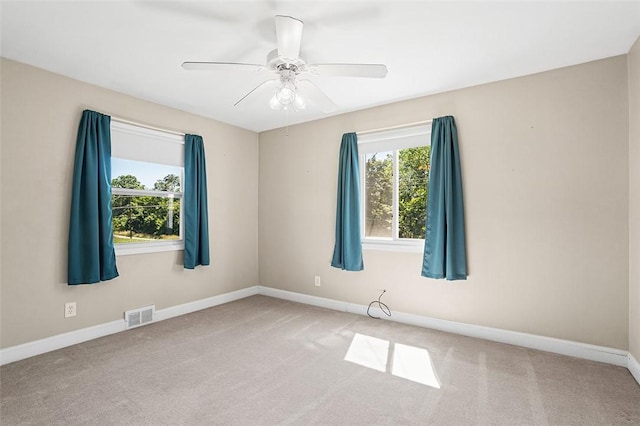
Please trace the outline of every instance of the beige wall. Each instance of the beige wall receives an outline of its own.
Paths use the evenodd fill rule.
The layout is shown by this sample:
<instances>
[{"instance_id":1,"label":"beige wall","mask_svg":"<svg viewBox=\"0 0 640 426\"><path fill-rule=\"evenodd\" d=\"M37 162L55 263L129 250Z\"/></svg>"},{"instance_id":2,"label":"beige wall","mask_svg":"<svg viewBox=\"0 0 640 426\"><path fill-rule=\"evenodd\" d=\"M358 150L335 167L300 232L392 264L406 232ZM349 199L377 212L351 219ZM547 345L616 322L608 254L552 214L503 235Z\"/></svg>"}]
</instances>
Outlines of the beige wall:
<instances>
[{"instance_id":1,"label":"beige wall","mask_svg":"<svg viewBox=\"0 0 640 426\"><path fill-rule=\"evenodd\" d=\"M1 59L1 150L2 254L1 269L1 348L123 318L123 310L154 304L160 309L255 285L258 277L257 248L258 152L257 135L252 132L147 102L11 61ZM207 155L211 252L212 265L187 272L182 266L182 251L117 257L120 278L96 285L68 286L66 280L68 213L76 133L82 110L86 108L165 128L191 132L203 135ZM63 319L64 302L77 301L77 318Z\"/></svg>"},{"instance_id":2,"label":"beige wall","mask_svg":"<svg viewBox=\"0 0 640 426\"><path fill-rule=\"evenodd\" d=\"M640 254L640 188L639 87L639 45L637 41L628 62L625 56L375 108L290 127L288 137L282 129L260 134L260 156L255 133L147 102L4 59L1 63L0 201L1 205L0 344L2 348L122 318L122 311L154 303L160 309L257 284L363 304L376 298L381 288L389 290L383 298L393 310L627 349L640 359L640 275L636 260ZM91 286L66 286L66 246L70 184L77 127L82 109L88 108L157 126L202 134L207 148L212 266L185 272L180 252L118 257L119 279ZM421 254L365 251L365 272L345 272L329 267L334 242L337 160L342 133L401 124L449 114L457 117L465 193L469 275L467 282L450 282L420 278ZM78 317L63 319L64 302L78 302ZM313 287L313 275L321 275L322 287Z\"/></svg>"},{"instance_id":3,"label":"beige wall","mask_svg":"<svg viewBox=\"0 0 640 426\"><path fill-rule=\"evenodd\" d=\"M627 56L618 57L500 82L416 99L290 127L288 137L282 129L260 134L259 247L260 285L367 305L384 288L388 290L384 298L392 310L618 348L628 349L629 205ZM343 133L408 123L449 114L456 117L459 134L465 200L469 280L454 282L421 278L421 254L364 251L364 272L344 272L329 266L333 248L339 142ZM322 277L322 287L313 287L315 274Z\"/></svg>"},{"instance_id":4,"label":"beige wall","mask_svg":"<svg viewBox=\"0 0 640 426\"><path fill-rule=\"evenodd\" d=\"M629 208L629 237L630 241L629 250L630 278L629 283L629 350L636 360L640 363L640 36L628 53L629 98Z\"/></svg>"}]
</instances>

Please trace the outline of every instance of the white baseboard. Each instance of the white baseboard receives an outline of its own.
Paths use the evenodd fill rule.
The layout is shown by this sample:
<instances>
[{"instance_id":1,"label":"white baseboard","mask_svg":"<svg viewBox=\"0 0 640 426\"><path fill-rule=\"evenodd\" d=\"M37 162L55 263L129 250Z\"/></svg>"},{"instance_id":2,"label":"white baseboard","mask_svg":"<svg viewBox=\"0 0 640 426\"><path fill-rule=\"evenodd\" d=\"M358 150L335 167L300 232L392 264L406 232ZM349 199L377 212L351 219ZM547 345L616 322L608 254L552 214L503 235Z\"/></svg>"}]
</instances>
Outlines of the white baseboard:
<instances>
[{"instance_id":1,"label":"white baseboard","mask_svg":"<svg viewBox=\"0 0 640 426\"><path fill-rule=\"evenodd\" d=\"M227 293L174 306L166 308L160 310L156 310L155 315L154 322L164 320L215 306L234 301L258 294L258 286L254 286Z\"/></svg>"},{"instance_id":2,"label":"white baseboard","mask_svg":"<svg viewBox=\"0 0 640 426\"><path fill-rule=\"evenodd\" d=\"M258 286L258 294L267 296L306 304L324 308L346 312L350 312L348 307L349 303L336 300L309 295L300 293L277 289L272 287Z\"/></svg>"},{"instance_id":3,"label":"white baseboard","mask_svg":"<svg viewBox=\"0 0 640 426\"><path fill-rule=\"evenodd\" d=\"M0 350L0 365L3 365L48 352L101 337L120 332L125 330L125 321L123 319L81 329L18 345L10 347Z\"/></svg>"},{"instance_id":4,"label":"white baseboard","mask_svg":"<svg viewBox=\"0 0 640 426\"><path fill-rule=\"evenodd\" d=\"M638 383L640 386L640 363L635 359L631 353L629 353L628 356L628 363L627 367L631 373L632 375Z\"/></svg>"},{"instance_id":5,"label":"white baseboard","mask_svg":"<svg viewBox=\"0 0 640 426\"><path fill-rule=\"evenodd\" d=\"M381 317L388 320L493 341L509 344L621 366L627 367L635 379L640 385L640 364L628 351L530 334L426 317L394 311L391 318ZM354 314L366 315L367 306L262 286L254 286L243 289L179 305L157 310L155 314L154 322L160 321L230 302L258 294ZM122 319L34 341L0 350L0 366L5 364L126 330L125 323Z\"/></svg>"},{"instance_id":6,"label":"white baseboard","mask_svg":"<svg viewBox=\"0 0 640 426\"><path fill-rule=\"evenodd\" d=\"M391 318L381 316L384 319L467 336L545 351L624 367L628 367L628 352L623 350L530 334L469 324L426 317L394 311ZM355 304L267 287L258 286L258 294L264 295L325 308L357 314L366 315L367 306Z\"/></svg>"},{"instance_id":7,"label":"white baseboard","mask_svg":"<svg viewBox=\"0 0 640 426\"><path fill-rule=\"evenodd\" d=\"M0 366L13 362L87 341L119 332L125 331L125 321L123 319L85 328L6 348L0 350ZM160 321L244 298L258 293L258 286L251 287L191 302L154 311L155 313L154 322Z\"/></svg>"}]
</instances>

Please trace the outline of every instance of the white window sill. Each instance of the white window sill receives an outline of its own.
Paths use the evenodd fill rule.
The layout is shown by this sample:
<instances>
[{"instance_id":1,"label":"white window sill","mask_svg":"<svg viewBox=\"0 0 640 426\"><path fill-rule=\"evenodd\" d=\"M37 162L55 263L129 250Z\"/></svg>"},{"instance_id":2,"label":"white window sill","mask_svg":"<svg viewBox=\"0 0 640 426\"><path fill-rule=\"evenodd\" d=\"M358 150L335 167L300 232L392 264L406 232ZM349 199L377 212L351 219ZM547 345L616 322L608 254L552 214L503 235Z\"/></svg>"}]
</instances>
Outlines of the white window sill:
<instances>
[{"instance_id":1,"label":"white window sill","mask_svg":"<svg viewBox=\"0 0 640 426\"><path fill-rule=\"evenodd\" d=\"M419 253L424 251L424 240L396 240L376 239L368 238L362 240L362 246L363 250L389 251L398 252L404 252Z\"/></svg>"},{"instance_id":2,"label":"white window sill","mask_svg":"<svg viewBox=\"0 0 640 426\"><path fill-rule=\"evenodd\" d=\"M162 242L145 243L123 244L115 244L115 252L116 256L120 256L142 254L149 253L184 250L184 241L164 241Z\"/></svg>"}]
</instances>

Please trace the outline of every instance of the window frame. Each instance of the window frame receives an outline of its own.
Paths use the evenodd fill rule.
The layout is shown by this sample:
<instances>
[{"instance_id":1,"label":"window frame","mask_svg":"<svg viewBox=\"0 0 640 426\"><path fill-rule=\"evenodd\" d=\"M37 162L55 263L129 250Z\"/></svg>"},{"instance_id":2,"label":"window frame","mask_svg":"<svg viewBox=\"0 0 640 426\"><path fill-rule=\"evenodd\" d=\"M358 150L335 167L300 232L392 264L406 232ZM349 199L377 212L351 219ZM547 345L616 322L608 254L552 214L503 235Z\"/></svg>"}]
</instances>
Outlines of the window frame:
<instances>
[{"instance_id":1,"label":"window frame","mask_svg":"<svg viewBox=\"0 0 640 426\"><path fill-rule=\"evenodd\" d=\"M398 151L405 149L430 145L431 128L429 124L422 124L399 128L368 133L364 135L358 135L358 151L360 190L360 227L362 246L363 250L376 250L406 252L421 252L424 248L424 239L399 238L399 166ZM386 152L393 151L393 183L392 206L392 238L365 236L366 210L366 155L375 152Z\"/></svg>"},{"instance_id":2,"label":"window frame","mask_svg":"<svg viewBox=\"0 0 640 426\"><path fill-rule=\"evenodd\" d=\"M184 197L184 137L174 134L131 124L111 120L112 152L114 139L113 135L120 132L124 140L127 136L134 138L145 138L144 144L152 144L156 141L181 145L182 158L175 161L171 164L165 164L165 162L151 161L141 158L139 150L135 155L128 157L124 155L112 155L112 159L115 158L127 160L142 161L154 164L167 165L181 168L180 177L180 191L162 191L147 189L111 188L111 195L149 196L158 197L167 197L171 196L180 199L179 234L180 238L176 240L168 240L139 243L113 243L116 256L184 250L184 218L185 214ZM122 146L118 151L123 151ZM121 141L116 143L127 143Z\"/></svg>"}]
</instances>

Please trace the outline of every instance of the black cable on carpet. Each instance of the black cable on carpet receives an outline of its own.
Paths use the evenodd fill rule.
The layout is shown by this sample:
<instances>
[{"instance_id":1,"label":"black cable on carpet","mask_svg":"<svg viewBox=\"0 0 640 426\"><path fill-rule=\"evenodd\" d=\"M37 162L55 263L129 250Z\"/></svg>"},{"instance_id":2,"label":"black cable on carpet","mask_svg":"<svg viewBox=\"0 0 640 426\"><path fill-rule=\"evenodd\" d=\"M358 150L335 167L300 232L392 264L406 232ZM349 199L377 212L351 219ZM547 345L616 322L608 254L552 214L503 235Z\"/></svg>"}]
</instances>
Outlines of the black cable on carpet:
<instances>
[{"instance_id":1,"label":"black cable on carpet","mask_svg":"<svg viewBox=\"0 0 640 426\"><path fill-rule=\"evenodd\" d=\"M378 304L383 313L390 317L391 313L390 309L385 303L381 302L381 298L386 291L387 290L383 290L377 300L372 301L369 305L367 309L367 315L372 318L377 319L382 319L379 317L377 317L370 314L370 309L373 304L376 303Z\"/></svg>"}]
</instances>

